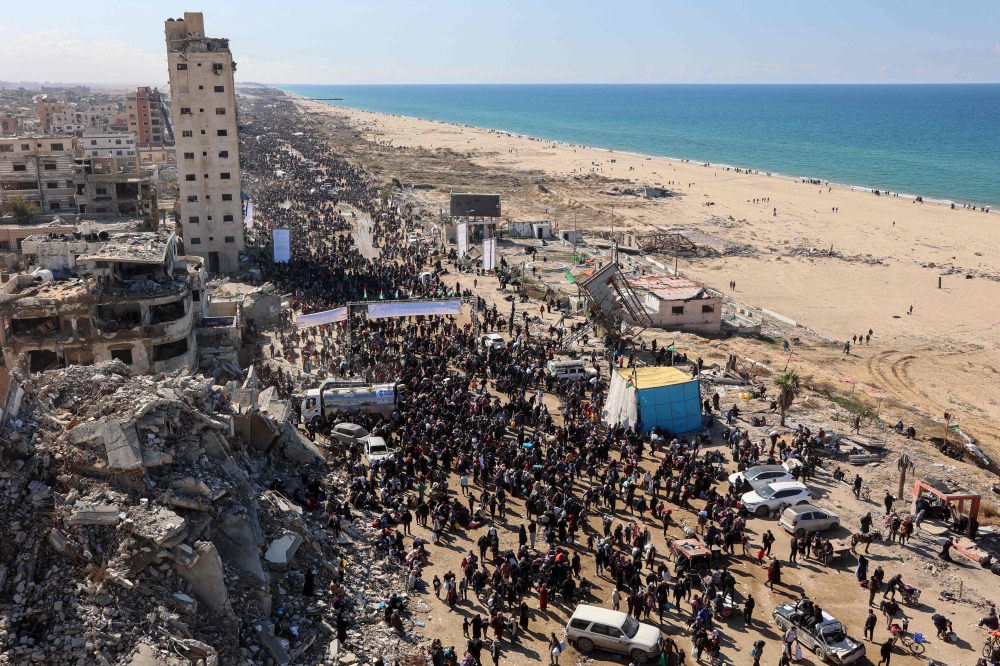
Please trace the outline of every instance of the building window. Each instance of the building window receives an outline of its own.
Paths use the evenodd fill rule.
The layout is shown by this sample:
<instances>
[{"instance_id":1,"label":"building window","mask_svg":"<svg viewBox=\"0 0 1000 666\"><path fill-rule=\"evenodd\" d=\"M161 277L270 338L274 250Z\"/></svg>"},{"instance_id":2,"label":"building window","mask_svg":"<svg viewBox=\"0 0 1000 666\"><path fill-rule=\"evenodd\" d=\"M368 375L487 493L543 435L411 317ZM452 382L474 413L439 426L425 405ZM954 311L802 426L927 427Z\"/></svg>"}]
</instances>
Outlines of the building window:
<instances>
[{"instance_id":1,"label":"building window","mask_svg":"<svg viewBox=\"0 0 1000 666\"><path fill-rule=\"evenodd\" d=\"M223 92L225 91L224 86L214 86L214 92L219 93Z\"/></svg>"},{"instance_id":2,"label":"building window","mask_svg":"<svg viewBox=\"0 0 1000 666\"><path fill-rule=\"evenodd\" d=\"M709 304L707 305L702 305L702 313L712 313L716 310L714 304Z\"/></svg>"},{"instance_id":3,"label":"building window","mask_svg":"<svg viewBox=\"0 0 1000 666\"><path fill-rule=\"evenodd\" d=\"M59 202L51 202L50 205L50 210L61 210L61 203Z\"/></svg>"},{"instance_id":4,"label":"building window","mask_svg":"<svg viewBox=\"0 0 1000 666\"><path fill-rule=\"evenodd\" d=\"M223 218L224 223L225 222L233 222L235 217L231 214L225 214Z\"/></svg>"},{"instance_id":5,"label":"building window","mask_svg":"<svg viewBox=\"0 0 1000 666\"><path fill-rule=\"evenodd\" d=\"M13 167L13 171L18 172L25 172L26 170L26 165L24 164L14 164Z\"/></svg>"},{"instance_id":6,"label":"building window","mask_svg":"<svg viewBox=\"0 0 1000 666\"><path fill-rule=\"evenodd\" d=\"M232 201L232 194L222 194L222 201Z\"/></svg>"},{"instance_id":7,"label":"building window","mask_svg":"<svg viewBox=\"0 0 1000 666\"><path fill-rule=\"evenodd\" d=\"M227 158L230 156L229 155L228 151L220 151L219 154L219 158Z\"/></svg>"},{"instance_id":8,"label":"building window","mask_svg":"<svg viewBox=\"0 0 1000 666\"><path fill-rule=\"evenodd\" d=\"M96 146L97 145L97 141L95 140L91 140L91 142L90 142L92 146Z\"/></svg>"},{"instance_id":9,"label":"building window","mask_svg":"<svg viewBox=\"0 0 1000 666\"><path fill-rule=\"evenodd\" d=\"M128 365L131 365L133 361L132 356L132 349L124 349L122 350L111 350L111 356L112 360L119 360Z\"/></svg>"},{"instance_id":10,"label":"building window","mask_svg":"<svg viewBox=\"0 0 1000 666\"><path fill-rule=\"evenodd\" d=\"M122 151L121 150L117 150L116 152L117 156L121 156L122 155Z\"/></svg>"},{"instance_id":11,"label":"building window","mask_svg":"<svg viewBox=\"0 0 1000 666\"><path fill-rule=\"evenodd\" d=\"M56 170L57 166L55 163L44 163L44 170L48 171L49 170Z\"/></svg>"},{"instance_id":12,"label":"building window","mask_svg":"<svg viewBox=\"0 0 1000 666\"><path fill-rule=\"evenodd\" d=\"M201 243L201 239L199 238L191 238L191 244L194 245L200 245Z\"/></svg>"},{"instance_id":13,"label":"building window","mask_svg":"<svg viewBox=\"0 0 1000 666\"><path fill-rule=\"evenodd\" d=\"M58 182L53 181L51 182L47 182L46 185L48 189L57 189L58 187Z\"/></svg>"},{"instance_id":14,"label":"building window","mask_svg":"<svg viewBox=\"0 0 1000 666\"><path fill-rule=\"evenodd\" d=\"M185 130L183 131L182 132L182 137L187 138L193 138L193 131L189 130Z\"/></svg>"},{"instance_id":15,"label":"building window","mask_svg":"<svg viewBox=\"0 0 1000 666\"><path fill-rule=\"evenodd\" d=\"M189 223L192 224L199 224L200 220L199 216L190 216L189 219Z\"/></svg>"},{"instance_id":16,"label":"building window","mask_svg":"<svg viewBox=\"0 0 1000 666\"><path fill-rule=\"evenodd\" d=\"M198 201L198 196L196 195L192 195L187 197L187 201L193 203Z\"/></svg>"},{"instance_id":17,"label":"building window","mask_svg":"<svg viewBox=\"0 0 1000 666\"><path fill-rule=\"evenodd\" d=\"M217 136L228 136L228 131L224 129L221 129L217 130Z\"/></svg>"},{"instance_id":18,"label":"building window","mask_svg":"<svg viewBox=\"0 0 1000 666\"><path fill-rule=\"evenodd\" d=\"M29 151L30 149L30 144L21 144L21 150L24 151Z\"/></svg>"},{"instance_id":19,"label":"building window","mask_svg":"<svg viewBox=\"0 0 1000 666\"><path fill-rule=\"evenodd\" d=\"M673 306L671 309L671 313L674 315L683 315L684 313L684 306Z\"/></svg>"},{"instance_id":20,"label":"building window","mask_svg":"<svg viewBox=\"0 0 1000 666\"><path fill-rule=\"evenodd\" d=\"M12 144L2 144L4 145L0 145L0 152L14 152L14 148Z\"/></svg>"},{"instance_id":21,"label":"building window","mask_svg":"<svg viewBox=\"0 0 1000 666\"><path fill-rule=\"evenodd\" d=\"M184 154L184 158L187 159L194 159L194 153L192 152L185 152Z\"/></svg>"},{"instance_id":22,"label":"building window","mask_svg":"<svg viewBox=\"0 0 1000 666\"><path fill-rule=\"evenodd\" d=\"M230 179L230 173L226 172L224 172L220 174L220 178L224 180L226 180Z\"/></svg>"},{"instance_id":23,"label":"building window","mask_svg":"<svg viewBox=\"0 0 1000 666\"><path fill-rule=\"evenodd\" d=\"M182 71L183 71L187 70L187 64L183 63L178 63L177 66L177 70Z\"/></svg>"},{"instance_id":24,"label":"building window","mask_svg":"<svg viewBox=\"0 0 1000 666\"><path fill-rule=\"evenodd\" d=\"M184 177L186 181L195 181L196 179L196 175L194 174L188 174Z\"/></svg>"},{"instance_id":25,"label":"building window","mask_svg":"<svg viewBox=\"0 0 1000 666\"><path fill-rule=\"evenodd\" d=\"M222 72L223 68L223 64L219 63L213 63L212 68L214 73L218 74Z\"/></svg>"},{"instance_id":26,"label":"building window","mask_svg":"<svg viewBox=\"0 0 1000 666\"><path fill-rule=\"evenodd\" d=\"M181 110L181 115L192 115L191 108L186 107L182 107Z\"/></svg>"},{"instance_id":27,"label":"building window","mask_svg":"<svg viewBox=\"0 0 1000 666\"><path fill-rule=\"evenodd\" d=\"M225 240L225 243L235 243L235 237L233 236L226 236L224 240Z\"/></svg>"},{"instance_id":28,"label":"building window","mask_svg":"<svg viewBox=\"0 0 1000 666\"><path fill-rule=\"evenodd\" d=\"M216 115L225 115L227 110L223 107L217 107L215 110Z\"/></svg>"},{"instance_id":29,"label":"building window","mask_svg":"<svg viewBox=\"0 0 1000 666\"><path fill-rule=\"evenodd\" d=\"M54 143L52 144L51 145L51 151L55 152L56 151L62 151L64 150L63 145L62 143Z\"/></svg>"},{"instance_id":30,"label":"building window","mask_svg":"<svg viewBox=\"0 0 1000 666\"><path fill-rule=\"evenodd\" d=\"M121 145L121 139L116 139L115 141L116 145Z\"/></svg>"}]
</instances>

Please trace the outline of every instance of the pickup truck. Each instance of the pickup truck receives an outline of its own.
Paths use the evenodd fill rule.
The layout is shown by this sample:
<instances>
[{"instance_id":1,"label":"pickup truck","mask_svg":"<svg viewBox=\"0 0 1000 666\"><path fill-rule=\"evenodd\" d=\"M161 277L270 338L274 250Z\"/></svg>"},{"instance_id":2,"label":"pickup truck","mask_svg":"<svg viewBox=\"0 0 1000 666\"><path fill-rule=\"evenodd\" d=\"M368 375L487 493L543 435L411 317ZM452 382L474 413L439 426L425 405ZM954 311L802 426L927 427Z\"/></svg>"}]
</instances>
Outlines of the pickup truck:
<instances>
[{"instance_id":1,"label":"pickup truck","mask_svg":"<svg viewBox=\"0 0 1000 666\"><path fill-rule=\"evenodd\" d=\"M848 635L846 630L840 622L824 611L821 622L809 629L801 624L806 615L802 608L805 599L796 603L782 603L777 605L772 613L775 623L783 632L794 626L796 627L798 640L801 645L814 651L818 660L841 666L852 663L864 657L866 653L864 645Z\"/></svg>"}]
</instances>

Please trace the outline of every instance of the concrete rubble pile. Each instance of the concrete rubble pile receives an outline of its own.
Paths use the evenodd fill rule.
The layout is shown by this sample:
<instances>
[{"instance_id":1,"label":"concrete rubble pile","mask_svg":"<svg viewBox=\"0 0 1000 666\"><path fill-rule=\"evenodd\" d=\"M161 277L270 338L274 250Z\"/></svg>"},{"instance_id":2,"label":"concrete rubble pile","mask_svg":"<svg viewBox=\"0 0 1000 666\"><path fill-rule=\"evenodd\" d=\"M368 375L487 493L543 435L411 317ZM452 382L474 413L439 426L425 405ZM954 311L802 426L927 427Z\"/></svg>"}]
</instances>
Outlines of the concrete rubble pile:
<instances>
[{"instance_id":1,"label":"concrete rubble pile","mask_svg":"<svg viewBox=\"0 0 1000 666\"><path fill-rule=\"evenodd\" d=\"M238 407L234 398L247 389L233 382L223 386L188 369L154 376L131 376L125 363L113 362L36 374L23 384L25 395L19 414L0 425L0 528L5 537L0 543L0 664L244 664L265 665L351 663L367 656L339 650L338 629L371 654L402 655L417 652L412 637L399 636L382 622L379 604L392 592L403 593L402 582L372 559L375 530L340 517L340 533L330 531L331 512L345 515L347 474L327 467L324 450L272 415L282 413L272 400L268 414L255 410L256 390ZM259 438L254 448L239 431L254 429L251 420L274 436ZM305 578L313 578L314 594L304 597Z\"/></svg>"}]
</instances>

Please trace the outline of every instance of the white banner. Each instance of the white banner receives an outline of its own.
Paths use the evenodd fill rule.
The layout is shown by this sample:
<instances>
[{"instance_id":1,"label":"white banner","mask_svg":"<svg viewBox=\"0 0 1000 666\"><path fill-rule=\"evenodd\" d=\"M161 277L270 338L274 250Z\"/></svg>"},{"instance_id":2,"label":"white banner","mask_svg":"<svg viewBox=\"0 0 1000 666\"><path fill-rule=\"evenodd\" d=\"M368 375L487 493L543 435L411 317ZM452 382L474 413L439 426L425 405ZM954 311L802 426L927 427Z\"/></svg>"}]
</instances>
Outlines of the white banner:
<instances>
[{"instance_id":1,"label":"white banner","mask_svg":"<svg viewBox=\"0 0 1000 666\"><path fill-rule=\"evenodd\" d=\"M274 263L287 263L290 259L290 229L276 228L273 231L273 243Z\"/></svg>"},{"instance_id":2,"label":"white banner","mask_svg":"<svg viewBox=\"0 0 1000 666\"><path fill-rule=\"evenodd\" d=\"M316 326L343 321L347 319L347 307L336 308L336 309L303 315L296 316L296 323L297 327L302 328Z\"/></svg>"},{"instance_id":3,"label":"white banner","mask_svg":"<svg viewBox=\"0 0 1000 666\"><path fill-rule=\"evenodd\" d=\"M372 303L368 305L368 319L375 319L424 315L461 315L462 300L453 301L420 301L393 303Z\"/></svg>"},{"instance_id":4,"label":"white banner","mask_svg":"<svg viewBox=\"0 0 1000 666\"><path fill-rule=\"evenodd\" d=\"M459 223L457 226L457 256L461 259L467 254L468 230L467 223Z\"/></svg>"},{"instance_id":5,"label":"white banner","mask_svg":"<svg viewBox=\"0 0 1000 666\"><path fill-rule=\"evenodd\" d=\"M490 271L494 269L495 265L496 239L491 238L483 241L483 270Z\"/></svg>"},{"instance_id":6,"label":"white banner","mask_svg":"<svg viewBox=\"0 0 1000 666\"><path fill-rule=\"evenodd\" d=\"M253 228L253 206L252 202L248 202L247 205L245 220L244 221L247 228Z\"/></svg>"}]
</instances>

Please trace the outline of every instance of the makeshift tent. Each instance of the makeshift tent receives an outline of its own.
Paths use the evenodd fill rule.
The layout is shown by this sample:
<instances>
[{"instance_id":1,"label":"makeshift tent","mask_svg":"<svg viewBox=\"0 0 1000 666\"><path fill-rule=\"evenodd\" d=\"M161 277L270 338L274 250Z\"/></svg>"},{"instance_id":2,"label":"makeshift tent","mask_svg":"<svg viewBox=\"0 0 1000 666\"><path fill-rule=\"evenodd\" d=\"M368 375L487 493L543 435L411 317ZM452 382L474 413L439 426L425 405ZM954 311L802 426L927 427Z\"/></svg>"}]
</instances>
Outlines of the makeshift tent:
<instances>
[{"instance_id":1,"label":"makeshift tent","mask_svg":"<svg viewBox=\"0 0 1000 666\"><path fill-rule=\"evenodd\" d=\"M639 424L644 434L657 426L679 434L694 432L700 430L702 426L700 383L688 374L672 367L648 367L650 368L618 369L612 373L610 388L601 419L608 425L620 423L627 427Z\"/></svg>"}]
</instances>

